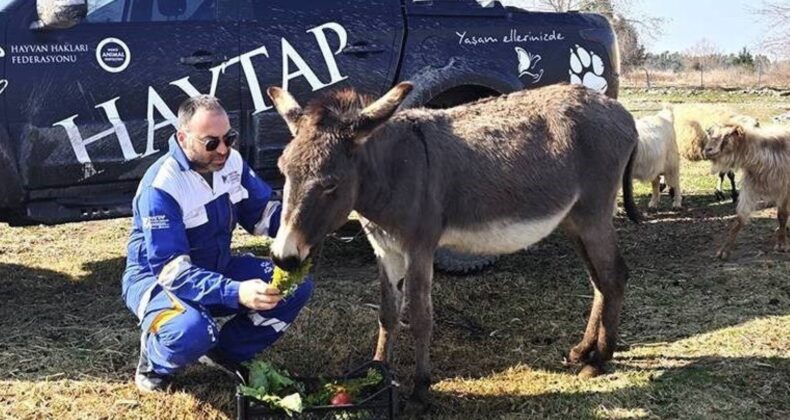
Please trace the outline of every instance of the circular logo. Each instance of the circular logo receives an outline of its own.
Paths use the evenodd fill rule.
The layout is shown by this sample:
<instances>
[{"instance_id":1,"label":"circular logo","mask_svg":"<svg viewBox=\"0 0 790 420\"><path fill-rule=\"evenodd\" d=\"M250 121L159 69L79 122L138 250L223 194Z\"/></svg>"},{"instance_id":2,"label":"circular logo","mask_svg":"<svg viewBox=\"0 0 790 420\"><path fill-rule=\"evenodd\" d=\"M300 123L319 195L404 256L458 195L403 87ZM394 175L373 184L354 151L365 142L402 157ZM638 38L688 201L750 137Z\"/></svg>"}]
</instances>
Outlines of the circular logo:
<instances>
[{"instance_id":1,"label":"circular logo","mask_svg":"<svg viewBox=\"0 0 790 420\"><path fill-rule=\"evenodd\" d=\"M115 38L106 38L99 43L96 49L96 58L99 65L105 70L112 73L119 73L126 69L130 62L131 58L131 54L129 48L122 40Z\"/></svg>"}]
</instances>

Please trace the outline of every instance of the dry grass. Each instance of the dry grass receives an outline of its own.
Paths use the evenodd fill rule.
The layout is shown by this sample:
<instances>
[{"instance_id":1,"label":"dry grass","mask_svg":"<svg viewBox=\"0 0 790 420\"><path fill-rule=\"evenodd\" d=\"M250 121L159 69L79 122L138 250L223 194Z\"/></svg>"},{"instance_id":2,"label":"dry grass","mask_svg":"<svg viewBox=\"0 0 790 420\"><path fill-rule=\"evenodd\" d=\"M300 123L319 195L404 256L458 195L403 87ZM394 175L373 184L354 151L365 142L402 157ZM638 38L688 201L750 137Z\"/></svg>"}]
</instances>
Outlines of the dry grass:
<instances>
[{"instance_id":1,"label":"dry grass","mask_svg":"<svg viewBox=\"0 0 790 420\"><path fill-rule=\"evenodd\" d=\"M580 380L561 364L561 355L580 338L592 297L580 262L563 236L556 234L527 251L502 258L494 269L469 277L436 276L435 293L436 332L433 344L436 407L431 418L789 418L790 406L790 256L772 252L773 209L760 211L742 236L732 261L724 263L711 259L716 244L733 212L732 204L712 201L713 180L705 163L684 164L685 210L669 211L669 199L663 196L660 210L647 214L648 222L636 226L618 218L616 224L632 275L626 298L620 343L611 374L592 380ZM120 299L120 281L129 219L52 227L0 228L0 323L4 335L0 343L0 418L173 418L204 419L233 417L232 384L218 372L201 366L186 369L166 395L138 394L132 382L139 338L135 321ZM337 373L370 357L375 337L378 294L374 257L363 238L348 242L329 237L318 265L318 286L310 304L283 340L264 355L280 366L302 374ZM414 368L411 340L405 333L397 346L394 367L407 388ZM237 251L263 252L264 245L240 232L233 245ZM658 101L626 95L622 98L630 109L657 109ZM639 206L646 208L648 187L638 184ZM753 113L740 104L730 104L742 112Z\"/></svg>"},{"instance_id":2,"label":"dry grass","mask_svg":"<svg viewBox=\"0 0 790 420\"><path fill-rule=\"evenodd\" d=\"M782 62L773 65L761 72L742 68L716 69L703 72L701 81L699 71L689 70L680 72L651 70L646 74L644 69L635 69L623 74L621 81L623 87L646 87L648 76L652 87L665 87L669 86L682 87L705 87L744 88L768 87L790 89L790 62Z\"/></svg>"}]
</instances>

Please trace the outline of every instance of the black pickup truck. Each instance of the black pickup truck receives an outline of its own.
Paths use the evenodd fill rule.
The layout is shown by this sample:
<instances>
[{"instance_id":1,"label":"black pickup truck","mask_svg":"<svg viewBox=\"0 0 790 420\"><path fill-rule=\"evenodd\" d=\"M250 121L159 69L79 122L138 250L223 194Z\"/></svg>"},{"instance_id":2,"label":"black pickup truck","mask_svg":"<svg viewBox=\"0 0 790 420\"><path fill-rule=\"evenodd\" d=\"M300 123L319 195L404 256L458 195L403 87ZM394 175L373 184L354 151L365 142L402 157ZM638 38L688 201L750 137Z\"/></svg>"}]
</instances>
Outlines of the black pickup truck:
<instances>
[{"instance_id":1,"label":"black pickup truck","mask_svg":"<svg viewBox=\"0 0 790 420\"><path fill-rule=\"evenodd\" d=\"M254 169L275 186L281 181L275 162L290 135L264 92L267 86L278 85L290 91L302 102L325 90L350 85L376 97L401 80L411 80L417 85L406 106L448 107L488 96L560 82L581 83L616 97L618 86L617 40L606 18L584 13L536 13L493 3L485 7L472 0L265 0L0 0L0 221L13 225L50 224L127 216L139 177L165 150L176 125L176 106L188 96L207 92L220 98L242 136L238 148Z\"/></svg>"}]
</instances>

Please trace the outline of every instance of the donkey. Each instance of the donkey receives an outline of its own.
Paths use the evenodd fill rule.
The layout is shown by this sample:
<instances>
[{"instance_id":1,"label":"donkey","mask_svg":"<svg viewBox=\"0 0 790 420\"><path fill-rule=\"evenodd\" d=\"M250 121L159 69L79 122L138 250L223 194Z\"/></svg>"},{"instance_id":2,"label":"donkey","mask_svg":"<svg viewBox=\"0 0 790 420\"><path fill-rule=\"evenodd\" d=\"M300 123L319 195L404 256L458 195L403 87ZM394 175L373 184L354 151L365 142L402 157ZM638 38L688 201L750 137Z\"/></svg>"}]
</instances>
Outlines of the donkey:
<instances>
[{"instance_id":1,"label":"donkey","mask_svg":"<svg viewBox=\"0 0 790 420\"><path fill-rule=\"evenodd\" d=\"M406 305L416 348L416 373L412 400L425 407L429 402L430 372L429 344L433 328L431 289L434 251L439 245L477 254L499 254L517 252L549 235L559 225L568 234L587 268L595 295L584 338L569 352L568 360L582 366L580 376L599 375L614 351L628 269L619 251L612 219L616 195L622 182L626 212L634 222L640 218L632 196L631 165L639 139L632 116L619 103L582 86L558 85L514 93L444 110L414 109L395 111L413 87L404 81L373 102L347 88L313 101L304 109L284 90L271 86L267 92L294 136L277 163L285 178L282 225L271 249L274 263L287 271L298 267L325 235L345 224L351 211L356 210L377 257L381 287L379 333L374 360L389 361L402 309Z\"/></svg>"}]
</instances>

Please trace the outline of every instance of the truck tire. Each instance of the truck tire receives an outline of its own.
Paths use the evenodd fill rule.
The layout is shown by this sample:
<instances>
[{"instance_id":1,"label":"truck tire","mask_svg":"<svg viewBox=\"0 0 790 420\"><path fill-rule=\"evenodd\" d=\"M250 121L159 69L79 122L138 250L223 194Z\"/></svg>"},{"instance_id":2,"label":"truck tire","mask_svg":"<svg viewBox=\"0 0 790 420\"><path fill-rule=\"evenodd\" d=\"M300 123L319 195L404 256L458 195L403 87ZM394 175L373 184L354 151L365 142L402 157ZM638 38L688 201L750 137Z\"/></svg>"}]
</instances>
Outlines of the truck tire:
<instances>
[{"instance_id":1,"label":"truck tire","mask_svg":"<svg viewBox=\"0 0 790 420\"><path fill-rule=\"evenodd\" d=\"M482 255L468 254L454 251L447 248L439 248L435 251L434 258L434 264L435 268L445 273L461 275L477 273L493 265L499 257L495 255Z\"/></svg>"}]
</instances>

